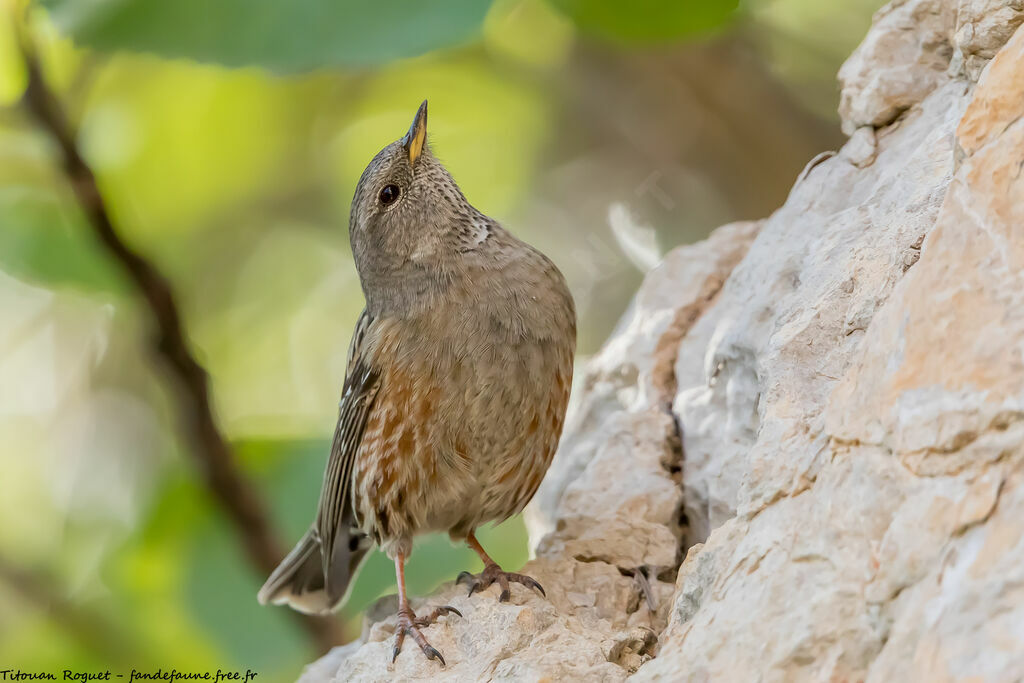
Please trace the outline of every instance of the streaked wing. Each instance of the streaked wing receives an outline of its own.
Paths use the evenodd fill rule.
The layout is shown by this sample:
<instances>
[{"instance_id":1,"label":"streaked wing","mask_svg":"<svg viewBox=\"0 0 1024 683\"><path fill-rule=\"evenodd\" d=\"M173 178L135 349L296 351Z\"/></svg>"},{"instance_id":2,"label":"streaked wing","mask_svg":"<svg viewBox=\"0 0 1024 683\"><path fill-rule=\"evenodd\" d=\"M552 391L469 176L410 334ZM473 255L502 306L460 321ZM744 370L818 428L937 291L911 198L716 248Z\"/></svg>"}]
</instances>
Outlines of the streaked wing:
<instances>
[{"instance_id":1,"label":"streaked wing","mask_svg":"<svg viewBox=\"0 0 1024 683\"><path fill-rule=\"evenodd\" d=\"M354 460L359 447L363 432L379 388L379 374L365 354L365 337L373 321L365 309L357 322L349 352L347 373L340 402L339 416L324 477L315 527L321 542L325 576L329 576L329 564L332 557L334 543L339 534L339 527L342 521L350 518L346 513L346 506L352 506L349 498Z\"/></svg>"}]
</instances>

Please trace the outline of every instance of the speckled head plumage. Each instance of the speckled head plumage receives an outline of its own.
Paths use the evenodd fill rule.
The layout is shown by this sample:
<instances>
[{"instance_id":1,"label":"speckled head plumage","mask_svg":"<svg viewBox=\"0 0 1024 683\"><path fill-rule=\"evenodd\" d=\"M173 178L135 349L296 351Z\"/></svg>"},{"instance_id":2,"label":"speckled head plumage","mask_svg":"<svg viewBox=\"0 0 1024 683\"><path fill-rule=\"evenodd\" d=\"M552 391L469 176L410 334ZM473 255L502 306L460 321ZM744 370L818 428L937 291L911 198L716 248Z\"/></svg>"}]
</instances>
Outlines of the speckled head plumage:
<instances>
[{"instance_id":1,"label":"speckled head plumage","mask_svg":"<svg viewBox=\"0 0 1024 683\"><path fill-rule=\"evenodd\" d=\"M443 285L458 268L465 243L484 230L491 221L470 205L450 174L433 154L427 139L427 100L420 105L407 134L383 148L366 167L355 190L350 215L350 238L357 269L370 307L379 310L405 305L409 299Z\"/></svg>"}]
</instances>

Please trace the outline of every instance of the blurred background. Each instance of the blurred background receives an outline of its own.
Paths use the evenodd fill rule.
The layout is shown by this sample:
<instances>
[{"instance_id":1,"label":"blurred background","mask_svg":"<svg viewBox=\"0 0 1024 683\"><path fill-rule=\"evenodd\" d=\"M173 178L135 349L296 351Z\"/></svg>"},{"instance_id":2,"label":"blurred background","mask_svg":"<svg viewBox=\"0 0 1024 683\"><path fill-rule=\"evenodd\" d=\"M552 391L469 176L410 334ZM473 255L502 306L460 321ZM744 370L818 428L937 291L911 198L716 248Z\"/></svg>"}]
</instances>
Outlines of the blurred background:
<instances>
[{"instance_id":1,"label":"blurred background","mask_svg":"<svg viewBox=\"0 0 1024 683\"><path fill-rule=\"evenodd\" d=\"M213 408L239 479L246 480L279 550L291 546L311 521L336 412L349 336L363 303L347 242L348 207L355 183L372 154L404 133L420 101L429 97L431 144L474 204L550 255L566 274L579 306L581 363L607 338L645 272L669 248L700 239L721 223L764 216L780 205L800 170L816 153L839 146L836 70L864 33L881 0L607 0L404 0L385 3L327 0L0 0L0 665L31 670L252 668L264 683L290 680L330 642L358 636L361 610L394 587L392 564L379 554L369 560L336 626L305 623L284 609L259 607L254 597L266 574L242 539L247 532L210 490L189 424L178 419L184 395L154 347L151 311L108 250L100 246L66 176L54 141L20 102L29 77L15 36L34 44L44 77L76 133L72 140L95 173L104 204L122 238L167 276L181 314L190 349L209 373ZM421 539L407 570L410 591L419 595L479 563L472 553L441 537ZM492 555L513 569L528 558L524 525L516 518L480 536Z\"/></svg>"}]
</instances>

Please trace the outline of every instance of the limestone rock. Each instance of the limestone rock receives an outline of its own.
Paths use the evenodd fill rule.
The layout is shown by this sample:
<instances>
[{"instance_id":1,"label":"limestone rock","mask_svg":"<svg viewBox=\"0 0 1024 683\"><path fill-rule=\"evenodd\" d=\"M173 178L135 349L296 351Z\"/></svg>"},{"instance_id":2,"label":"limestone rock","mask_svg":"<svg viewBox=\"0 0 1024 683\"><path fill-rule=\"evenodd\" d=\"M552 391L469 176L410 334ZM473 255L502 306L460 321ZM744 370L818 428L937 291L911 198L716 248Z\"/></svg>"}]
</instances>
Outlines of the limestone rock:
<instances>
[{"instance_id":1,"label":"limestone rock","mask_svg":"<svg viewBox=\"0 0 1024 683\"><path fill-rule=\"evenodd\" d=\"M676 605L655 659L640 670L639 678L674 680L1024 680L1024 488L1024 175L1024 31L1019 29L985 69L975 90L960 78L935 87L896 124L878 131L878 159L865 169L850 170L840 155L821 164L767 223L713 306L680 345L677 405L684 433L686 508L709 519L710 535L691 550L678 575ZM701 349L711 362L694 362Z\"/></svg>"},{"instance_id":2,"label":"limestone rock","mask_svg":"<svg viewBox=\"0 0 1024 683\"><path fill-rule=\"evenodd\" d=\"M843 117L852 138L841 151L812 159L782 208L764 222L726 225L702 243L674 250L647 278L612 338L583 370L559 454L528 513L536 557L523 569L546 586L548 601L516 585L510 603L497 603L496 587L471 598L450 583L414 608L453 604L465 617L446 617L426 631L449 662L443 670L409 643L392 666L393 598L368 614L364 637L310 665L301 680L542 680L847 681L1024 680L1024 39L1020 2L1008 0L896 0L879 12L870 33L843 71Z\"/></svg>"},{"instance_id":3,"label":"limestone rock","mask_svg":"<svg viewBox=\"0 0 1024 683\"><path fill-rule=\"evenodd\" d=\"M709 306L717 295L730 271L745 253L760 224L747 222L731 224L718 229L705 241L673 250L647 277L618 327L601 351L588 361L571 407L559 452L528 512L532 536L537 538L554 528L554 520L567 487L580 476L597 451L609 438L604 426L612 416L647 413L665 415L676 389L674 364L679 340Z\"/></svg>"},{"instance_id":4,"label":"limestone rock","mask_svg":"<svg viewBox=\"0 0 1024 683\"><path fill-rule=\"evenodd\" d=\"M893 0L876 13L873 27L866 38L840 70L841 96L839 109L845 133L852 134L859 127L888 125L905 110L920 102L934 89L951 78L962 76L975 82L984 66L1024 21L1024 2L1017 0Z\"/></svg>"},{"instance_id":5,"label":"limestone rock","mask_svg":"<svg viewBox=\"0 0 1024 683\"><path fill-rule=\"evenodd\" d=\"M872 30L839 71L841 90L839 110L845 133L850 134L861 126L882 126L892 122L899 114L920 102L933 90L948 79L947 72L953 53L951 38L956 19L956 3L948 0L892 0L875 14Z\"/></svg>"},{"instance_id":6,"label":"limestone rock","mask_svg":"<svg viewBox=\"0 0 1024 683\"><path fill-rule=\"evenodd\" d=\"M977 80L981 70L985 65L1009 39L1024 20L1024 0L964 0L958 4L953 39L953 43L958 55L958 61L962 61L967 75L972 80Z\"/></svg>"}]
</instances>

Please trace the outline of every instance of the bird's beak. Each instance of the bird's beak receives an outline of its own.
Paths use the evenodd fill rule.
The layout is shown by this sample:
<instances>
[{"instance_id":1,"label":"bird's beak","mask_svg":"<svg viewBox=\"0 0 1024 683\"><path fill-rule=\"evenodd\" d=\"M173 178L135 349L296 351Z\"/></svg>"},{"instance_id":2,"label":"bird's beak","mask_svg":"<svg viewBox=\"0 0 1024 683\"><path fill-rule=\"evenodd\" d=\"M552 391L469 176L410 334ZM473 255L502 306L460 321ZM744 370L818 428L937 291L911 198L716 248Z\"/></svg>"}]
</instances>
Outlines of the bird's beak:
<instances>
[{"instance_id":1,"label":"bird's beak","mask_svg":"<svg viewBox=\"0 0 1024 683\"><path fill-rule=\"evenodd\" d=\"M426 138L427 110L427 100L424 100L418 110L411 126L407 134L403 137L402 142L403 146L408 154L410 165L414 164L422 152Z\"/></svg>"}]
</instances>

